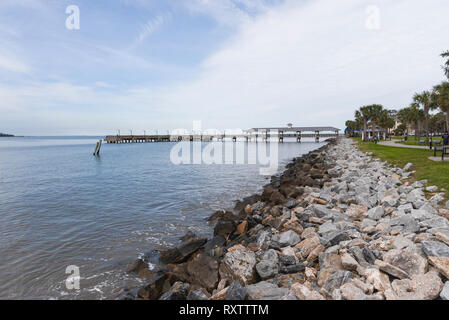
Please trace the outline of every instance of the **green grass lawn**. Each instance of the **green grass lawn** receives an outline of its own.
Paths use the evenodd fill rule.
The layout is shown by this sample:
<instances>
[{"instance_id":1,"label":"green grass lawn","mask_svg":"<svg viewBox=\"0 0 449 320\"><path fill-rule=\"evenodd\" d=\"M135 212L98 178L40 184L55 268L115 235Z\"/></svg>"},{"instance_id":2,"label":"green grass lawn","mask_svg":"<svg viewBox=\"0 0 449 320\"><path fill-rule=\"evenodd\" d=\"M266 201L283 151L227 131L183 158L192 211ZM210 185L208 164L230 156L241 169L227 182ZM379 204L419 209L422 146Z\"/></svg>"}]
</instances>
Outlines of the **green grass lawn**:
<instances>
[{"instance_id":1,"label":"green grass lawn","mask_svg":"<svg viewBox=\"0 0 449 320\"><path fill-rule=\"evenodd\" d=\"M403 168L409 162L414 163L416 172L414 179L419 180L427 179L429 181L429 185L435 185L449 191L449 162L435 162L428 159L429 156L433 156L433 151L421 149L414 149L394 147L384 146L370 142L362 142L360 138L354 138L358 143L361 150L367 152L373 152L374 156L390 163L395 166ZM448 193L446 190L446 199L448 198Z\"/></svg>"},{"instance_id":2,"label":"green grass lawn","mask_svg":"<svg viewBox=\"0 0 449 320\"><path fill-rule=\"evenodd\" d=\"M394 137L391 139L395 140L399 140L395 142L398 143L402 144L409 145L429 146L429 144L421 143L419 143L419 140L425 140L425 137L415 139L414 137L410 137L409 136L408 141L402 142L404 141L399 141L404 137ZM437 140L442 141L442 138L440 137L432 137L432 140L435 141Z\"/></svg>"}]
</instances>

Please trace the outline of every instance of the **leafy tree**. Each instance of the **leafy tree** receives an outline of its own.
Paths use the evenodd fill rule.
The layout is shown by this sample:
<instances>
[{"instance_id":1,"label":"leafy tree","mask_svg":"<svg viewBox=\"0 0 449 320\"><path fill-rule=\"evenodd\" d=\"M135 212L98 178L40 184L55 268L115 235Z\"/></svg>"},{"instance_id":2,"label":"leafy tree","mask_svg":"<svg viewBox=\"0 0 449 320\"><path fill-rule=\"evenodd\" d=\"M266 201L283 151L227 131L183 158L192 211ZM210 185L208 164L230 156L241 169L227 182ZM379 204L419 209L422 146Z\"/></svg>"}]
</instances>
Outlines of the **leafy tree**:
<instances>
[{"instance_id":1,"label":"leafy tree","mask_svg":"<svg viewBox=\"0 0 449 320\"><path fill-rule=\"evenodd\" d=\"M406 133L407 127L405 123L401 123L396 129L395 131L395 135L404 135L405 131Z\"/></svg>"},{"instance_id":2,"label":"leafy tree","mask_svg":"<svg viewBox=\"0 0 449 320\"><path fill-rule=\"evenodd\" d=\"M374 141L376 129L377 123L381 117L383 112L383 107L382 105L375 104L367 106L368 110L369 120L370 118L372 129L372 135Z\"/></svg>"},{"instance_id":3,"label":"leafy tree","mask_svg":"<svg viewBox=\"0 0 449 320\"><path fill-rule=\"evenodd\" d=\"M432 115L429 122L430 131L435 133L436 132L440 133L445 131L446 125L446 117L444 113L443 112L439 112L439 113Z\"/></svg>"},{"instance_id":4,"label":"leafy tree","mask_svg":"<svg viewBox=\"0 0 449 320\"><path fill-rule=\"evenodd\" d=\"M424 121L425 118L424 111L420 109L419 104L417 103L412 103L409 108L410 116L411 123L414 125L415 133L415 141L418 135L420 137L421 125Z\"/></svg>"},{"instance_id":5,"label":"leafy tree","mask_svg":"<svg viewBox=\"0 0 449 320\"><path fill-rule=\"evenodd\" d=\"M442 112L446 113L446 130L448 130L449 126L449 82L442 82L442 83L438 85L433 88L432 97L432 99L434 103Z\"/></svg>"},{"instance_id":6,"label":"leafy tree","mask_svg":"<svg viewBox=\"0 0 449 320\"><path fill-rule=\"evenodd\" d=\"M390 110L384 109L382 112L381 116L379 119L379 126L385 129L387 129L388 135L390 135L390 129L392 129L395 125L395 120L393 116L392 118L392 114L394 114L397 112L394 110Z\"/></svg>"},{"instance_id":7,"label":"leafy tree","mask_svg":"<svg viewBox=\"0 0 449 320\"><path fill-rule=\"evenodd\" d=\"M419 106L423 106L424 116L424 125L426 133L426 143L429 143L429 117L430 119L429 111L436 108L434 101L432 99L432 93L428 91L424 91L421 93L416 93L413 98L414 103L415 103Z\"/></svg>"},{"instance_id":8,"label":"leafy tree","mask_svg":"<svg viewBox=\"0 0 449 320\"><path fill-rule=\"evenodd\" d=\"M348 129L349 129L350 135L351 136L355 135L354 134L354 130L359 129L357 121L349 120L348 119L345 124Z\"/></svg>"},{"instance_id":9,"label":"leafy tree","mask_svg":"<svg viewBox=\"0 0 449 320\"><path fill-rule=\"evenodd\" d=\"M444 58L447 58L447 61L446 61L444 66L443 67L444 70L446 75L448 78L449 80L449 51L443 53L440 55Z\"/></svg>"},{"instance_id":10,"label":"leafy tree","mask_svg":"<svg viewBox=\"0 0 449 320\"><path fill-rule=\"evenodd\" d=\"M355 117L356 121L363 123L363 141L366 141L367 139L367 124L370 119L370 107L368 106L363 106L365 107L361 107L359 110L355 112Z\"/></svg>"}]
</instances>

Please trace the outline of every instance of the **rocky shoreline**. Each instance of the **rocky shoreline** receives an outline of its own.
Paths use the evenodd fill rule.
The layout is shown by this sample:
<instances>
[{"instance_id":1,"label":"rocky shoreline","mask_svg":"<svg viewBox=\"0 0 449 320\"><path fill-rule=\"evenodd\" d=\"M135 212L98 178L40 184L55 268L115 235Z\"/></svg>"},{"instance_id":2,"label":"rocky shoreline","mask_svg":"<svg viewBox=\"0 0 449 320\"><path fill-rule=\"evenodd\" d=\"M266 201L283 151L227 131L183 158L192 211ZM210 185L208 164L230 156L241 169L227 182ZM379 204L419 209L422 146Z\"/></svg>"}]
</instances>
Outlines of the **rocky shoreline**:
<instances>
[{"instance_id":1,"label":"rocky shoreline","mask_svg":"<svg viewBox=\"0 0 449 320\"><path fill-rule=\"evenodd\" d=\"M292 161L281 175L273 177L261 195L254 195L238 202L233 211L218 211L208 219L214 229L214 238L200 238L193 234L184 235L181 244L160 253L154 252L137 261L130 270L148 281L145 286L138 288L120 290L116 299L187 300L417 300L449 299L449 203L442 205L444 197L435 186L426 186L426 181L413 181L413 165L409 164L404 168L395 168L358 150L351 139L329 140L327 145Z\"/></svg>"}]
</instances>

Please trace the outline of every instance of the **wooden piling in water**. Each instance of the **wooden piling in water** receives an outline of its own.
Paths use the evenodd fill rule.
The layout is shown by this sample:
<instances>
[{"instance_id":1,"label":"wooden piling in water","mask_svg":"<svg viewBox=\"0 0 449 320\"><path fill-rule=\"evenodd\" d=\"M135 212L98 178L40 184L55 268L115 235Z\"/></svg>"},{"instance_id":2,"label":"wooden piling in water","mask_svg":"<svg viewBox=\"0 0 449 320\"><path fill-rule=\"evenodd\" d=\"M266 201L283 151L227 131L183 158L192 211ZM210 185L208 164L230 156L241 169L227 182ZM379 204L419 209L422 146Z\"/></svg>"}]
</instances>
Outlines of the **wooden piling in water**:
<instances>
[{"instance_id":1,"label":"wooden piling in water","mask_svg":"<svg viewBox=\"0 0 449 320\"><path fill-rule=\"evenodd\" d=\"M93 154L94 156L98 156L100 155L100 151L102 142L102 140L99 140L96 144Z\"/></svg>"}]
</instances>

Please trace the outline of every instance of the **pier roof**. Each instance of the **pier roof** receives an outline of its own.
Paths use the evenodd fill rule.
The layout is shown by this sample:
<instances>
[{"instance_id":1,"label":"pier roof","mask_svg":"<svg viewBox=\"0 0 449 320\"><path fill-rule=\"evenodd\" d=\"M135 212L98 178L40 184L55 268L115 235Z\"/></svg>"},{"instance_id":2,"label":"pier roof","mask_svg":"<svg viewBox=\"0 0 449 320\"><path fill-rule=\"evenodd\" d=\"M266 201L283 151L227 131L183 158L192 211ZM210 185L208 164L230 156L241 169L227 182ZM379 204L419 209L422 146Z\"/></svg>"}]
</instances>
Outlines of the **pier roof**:
<instances>
[{"instance_id":1,"label":"pier roof","mask_svg":"<svg viewBox=\"0 0 449 320\"><path fill-rule=\"evenodd\" d=\"M263 132L272 130L283 131L293 131L310 132L314 132L318 131L323 132L333 132L340 131L340 129L333 127L273 127L269 128L253 128L248 130L248 132L256 132L261 131Z\"/></svg>"}]
</instances>

